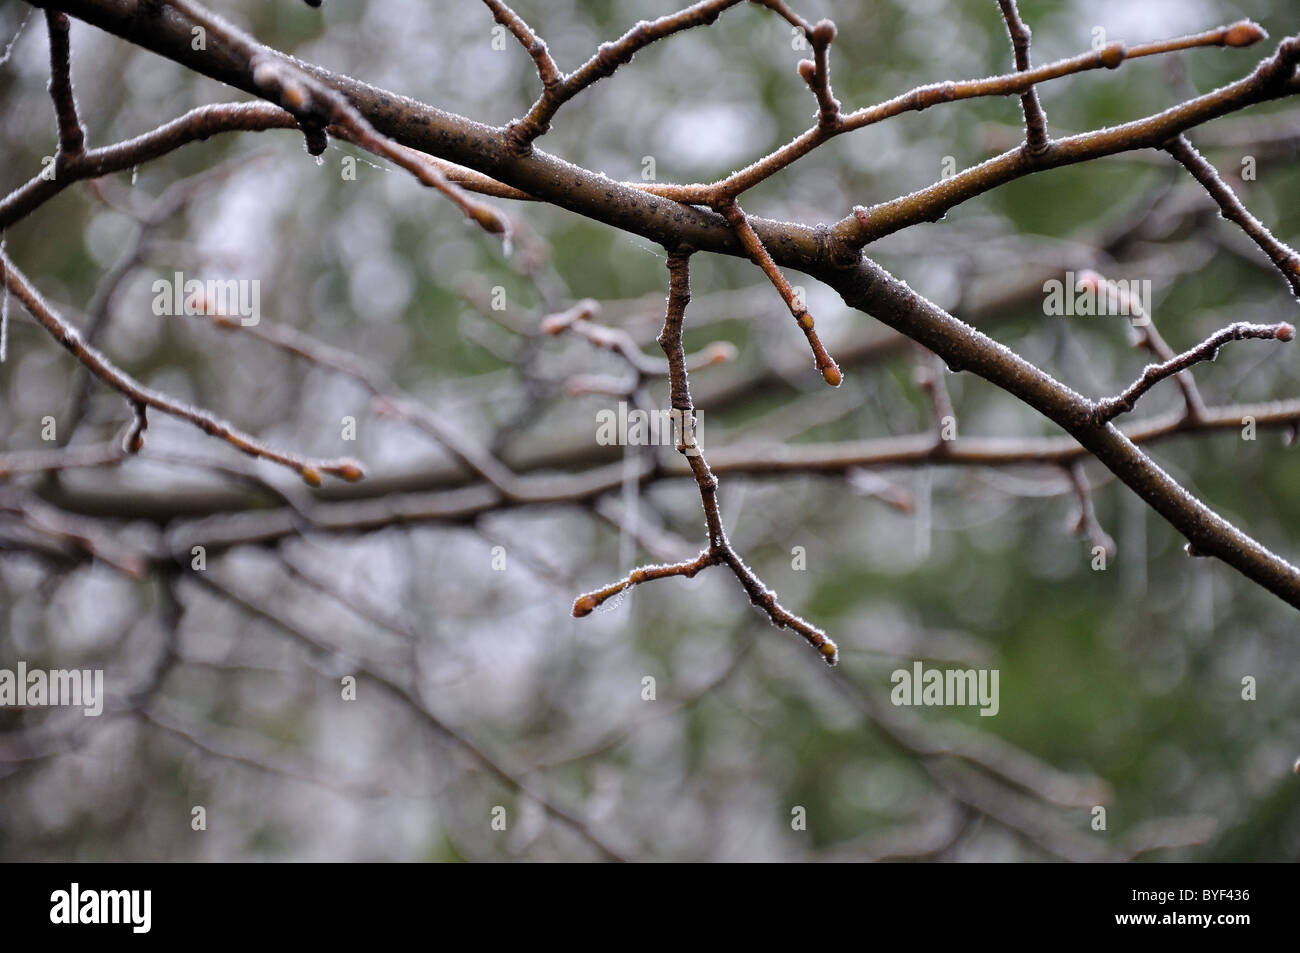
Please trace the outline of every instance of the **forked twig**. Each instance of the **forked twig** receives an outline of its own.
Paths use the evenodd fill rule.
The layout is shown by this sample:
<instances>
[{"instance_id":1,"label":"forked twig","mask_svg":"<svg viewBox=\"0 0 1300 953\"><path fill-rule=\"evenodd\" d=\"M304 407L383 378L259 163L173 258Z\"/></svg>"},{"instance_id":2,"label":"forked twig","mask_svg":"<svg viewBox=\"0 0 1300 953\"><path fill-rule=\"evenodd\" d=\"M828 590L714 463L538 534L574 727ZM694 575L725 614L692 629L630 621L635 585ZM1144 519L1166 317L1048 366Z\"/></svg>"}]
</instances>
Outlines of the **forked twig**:
<instances>
[{"instance_id":1,"label":"forked twig","mask_svg":"<svg viewBox=\"0 0 1300 953\"><path fill-rule=\"evenodd\" d=\"M1021 18L1016 0L998 0L1013 46L1015 66L1018 72L1025 73L1031 70L1031 31ZM1046 150L1048 143L1046 127L1046 116L1035 88L1031 86L1020 95L1026 128L1026 149L1033 156Z\"/></svg>"},{"instance_id":2,"label":"forked twig","mask_svg":"<svg viewBox=\"0 0 1300 953\"><path fill-rule=\"evenodd\" d=\"M700 492L710 544L696 558L673 564L647 566L635 570L622 580L578 597L572 609L574 617L586 616L611 597L641 583L676 576L692 577L709 566L724 564L732 570L754 604L764 611L777 627L794 629L833 666L838 660L837 646L823 631L788 611L737 554L728 539L721 518L717 496L718 482L693 437L694 406L690 393L682 336L685 312L690 299L689 274L689 252L675 252L669 255L670 290L664 325L659 340L669 363L670 403L681 421L677 450L686 457Z\"/></svg>"},{"instance_id":3,"label":"forked twig","mask_svg":"<svg viewBox=\"0 0 1300 953\"><path fill-rule=\"evenodd\" d=\"M1294 326L1284 322L1268 325L1236 322L1215 332L1195 347L1159 364L1148 364L1141 376L1119 395L1099 401L1094 407L1094 419L1102 425L1120 414L1131 410L1138 399L1159 382L1202 361L1213 360L1222 346L1228 342L1249 339L1275 340L1283 342L1293 341L1295 334Z\"/></svg>"}]
</instances>

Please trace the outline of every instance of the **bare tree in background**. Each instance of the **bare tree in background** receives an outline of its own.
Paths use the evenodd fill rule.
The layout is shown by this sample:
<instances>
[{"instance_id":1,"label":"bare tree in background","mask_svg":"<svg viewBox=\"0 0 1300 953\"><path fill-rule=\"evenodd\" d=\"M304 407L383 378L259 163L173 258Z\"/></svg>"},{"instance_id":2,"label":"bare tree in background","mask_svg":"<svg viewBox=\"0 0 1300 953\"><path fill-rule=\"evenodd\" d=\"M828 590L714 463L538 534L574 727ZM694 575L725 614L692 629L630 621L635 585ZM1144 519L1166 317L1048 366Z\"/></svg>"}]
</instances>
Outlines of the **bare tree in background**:
<instances>
[{"instance_id":1,"label":"bare tree in background","mask_svg":"<svg viewBox=\"0 0 1300 953\"><path fill-rule=\"evenodd\" d=\"M1203 811L1150 818L1117 836L1098 836L1111 788L1088 770L1055 765L982 729L920 717L890 703L889 680L868 678L850 660L879 651L833 631L809 593L779 596L730 534L780 513L728 510L728 488L751 478L827 477L910 515L924 504L881 471L967 469L1008 475L1035 473L1051 495L1067 495L1094 570L1117 558L1117 544L1093 508L1093 487L1113 478L1181 535L1187 556L1216 560L1290 607L1300 609L1300 570L1155 461L1147 448L1174 437L1300 428L1300 398L1248 404L1203 399L1193 373L1220 353L1291 343L1292 323L1231 315L1199 339L1167 339L1113 267L1146 242L1153 222L1188 223L1200 234L1238 228L1286 286L1273 295L1290 311L1300 293L1300 255L1274 235L1192 142L1211 121L1300 93L1300 36L1278 41L1231 83L1110 127L1056 135L1039 91L1144 59L1264 46L1266 31L1249 19L1173 39L1099 42L1075 56L1036 64L1016 0L986 5L1006 24L1008 73L926 83L878 104L850 109L831 85L837 25L808 19L781 0L709 0L636 25L569 70L551 54L544 12L535 26L498 0L446 12L532 60L537 100L515 120L498 127L378 88L276 50L192 0L32 0L47 30L57 149L40 171L0 201L6 367L44 332L73 357L55 373L64 409L20 424L49 445L0 451L0 556L43 588L93 565L111 567L140 597L104 659L113 674L105 717L29 712L0 738L0 779L15 792L60 758L122 756L151 737L362 803L430 797L444 804L439 823L457 855L634 859L725 856L729 849L694 850L688 821L675 838L656 830L653 810L622 814L618 775L574 771L602 763L644 725L686 717L745 666L753 642L772 639L762 618L800 638L837 671L809 673L838 714L920 771L899 796L918 809L815 854L861 859L957 856L989 827L1008 833L1019 855L1107 861L1206 843L1221 826ZM274 321L183 291L200 316L181 332L207 352L234 345L312 372L361 395L373 417L402 427L400 448L380 462L280 428L271 410L253 427L170 387L166 366L108 347L117 304L133 277L167 257L160 231L239 170L218 163L144 199L112 176L201 151L214 136L295 129L313 157L346 143L349 158L393 167L435 192L421 214L466 218L536 298L533 315L496 306L502 289L467 279L459 291L478 316L471 334L509 369L488 390L459 385L434 394L369 357L364 333L346 347L324 341L289 313ZM1027 269L1011 289L939 307L875 261L871 247L1028 176L1129 154L1152 157L1200 186L1194 198L1169 186L1093 243L1068 293L1118 307L1150 362L1131 376L1116 368L1113 388L1086 396L976 327L1041 294L1056 266ZM785 144L715 182L620 181L542 151L551 126L595 121L582 102L646 50L707 26L725 50L729 20L745 9L788 27L813 124ZM716 631L701 573L754 607L736 622L727 657L710 659L693 683L660 700L653 677L637 686L654 713L614 716L597 700L568 714L573 730L524 738L474 727L473 699L513 690L472 625L439 625L440 616L563 597L576 617L618 618L632 589ZM988 159L894 198L854 205L828 225L759 216L772 185L792 181L834 141L903 115L988 97L1018 97L1024 132ZM98 145L73 96L71 17L257 98L205 105L125 141ZM343 698L329 730L348 731L347 701L382 697L393 713L382 773L325 766L295 729L269 716L237 729L244 680L267 678ZM48 203L77 183L136 228L90 300L65 305L42 293L27 262L51 236L36 229ZM544 206L647 240L661 250L666 301L599 301L555 270L542 232ZM897 358L909 363L930 418L911 433L818 442L795 441L802 418L832 419L833 397ZM471 528L499 565L523 564L529 583L466 585L459 608L422 590L427 527ZM563 393L565 402L596 395L671 422L671 439L611 450L593 439L588 415L559 434L544 409ZM1064 433L968 434L953 375L984 380ZM829 334L791 274L806 275L885 327L870 334ZM769 342L759 363L718 378L744 355L710 325L719 306L745 312ZM800 396L715 438L712 408L760 406L766 392L792 382ZM622 542L621 567L567 524L528 529L557 512L612 525ZM750 292L710 288L704 262L727 256L756 268ZM302 395L294 412L301 425L332 431L336 415ZM1176 409L1143 415L1148 393L1177 390ZM270 630L292 653L271 658L249 633ZM775 823L804 831L803 807L776 805ZM553 699L518 703L543 725ZM493 404L514 408L486 427L479 409ZM207 710L185 701L200 671ZM275 273L292 273L297 251L287 242ZM119 401L115 419L94 416L106 393ZM377 580L357 585L357 562L376 566ZM869 67L836 55L834 75ZM653 493L693 484L693 498ZM175 846L176 857L226 850ZM565 691L559 668L542 694ZM437 454L407 453L417 437Z\"/></svg>"}]
</instances>

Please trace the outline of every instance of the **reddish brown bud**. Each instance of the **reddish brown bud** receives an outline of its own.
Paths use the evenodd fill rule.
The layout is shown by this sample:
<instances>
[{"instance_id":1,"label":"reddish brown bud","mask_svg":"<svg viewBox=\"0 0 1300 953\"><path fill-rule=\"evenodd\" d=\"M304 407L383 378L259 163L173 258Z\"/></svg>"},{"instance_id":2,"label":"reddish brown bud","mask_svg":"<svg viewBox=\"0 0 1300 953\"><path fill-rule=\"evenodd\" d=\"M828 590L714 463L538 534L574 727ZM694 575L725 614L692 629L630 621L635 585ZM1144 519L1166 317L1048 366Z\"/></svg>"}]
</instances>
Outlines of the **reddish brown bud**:
<instances>
[{"instance_id":1,"label":"reddish brown bud","mask_svg":"<svg viewBox=\"0 0 1300 953\"><path fill-rule=\"evenodd\" d=\"M1293 340L1295 335L1295 327L1287 323L1283 323L1279 327L1276 336L1279 341L1285 342L1289 342Z\"/></svg>"},{"instance_id":2,"label":"reddish brown bud","mask_svg":"<svg viewBox=\"0 0 1300 953\"><path fill-rule=\"evenodd\" d=\"M812 31L812 40L815 46L823 46L828 44L834 40L837 34L837 27L830 19L823 19L813 26Z\"/></svg>"},{"instance_id":3,"label":"reddish brown bud","mask_svg":"<svg viewBox=\"0 0 1300 953\"><path fill-rule=\"evenodd\" d=\"M477 204L473 207L470 217L479 225L491 234L504 234L507 230L507 222L497 211L486 205Z\"/></svg>"},{"instance_id":4,"label":"reddish brown bud","mask_svg":"<svg viewBox=\"0 0 1300 953\"><path fill-rule=\"evenodd\" d=\"M320 472L313 467L307 466L302 468L300 474L305 483L312 487L318 487L322 485L322 478Z\"/></svg>"},{"instance_id":5,"label":"reddish brown bud","mask_svg":"<svg viewBox=\"0 0 1300 953\"><path fill-rule=\"evenodd\" d=\"M805 59L799 61L797 65L798 72L805 82L811 85L816 81L816 67L814 62L810 60Z\"/></svg>"},{"instance_id":6,"label":"reddish brown bud","mask_svg":"<svg viewBox=\"0 0 1300 953\"><path fill-rule=\"evenodd\" d=\"M1261 26L1251 20L1247 19L1233 24L1229 27L1224 36L1224 45L1231 47L1246 47L1267 38L1268 34Z\"/></svg>"},{"instance_id":7,"label":"reddish brown bud","mask_svg":"<svg viewBox=\"0 0 1300 953\"><path fill-rule=\"evenodd\" d=\"M575 602L572 611L573 617L583 617L589 614L595 609L597 602L593 596L589 595L585 595L578 598Z\"/></svg>"}]
</instances>

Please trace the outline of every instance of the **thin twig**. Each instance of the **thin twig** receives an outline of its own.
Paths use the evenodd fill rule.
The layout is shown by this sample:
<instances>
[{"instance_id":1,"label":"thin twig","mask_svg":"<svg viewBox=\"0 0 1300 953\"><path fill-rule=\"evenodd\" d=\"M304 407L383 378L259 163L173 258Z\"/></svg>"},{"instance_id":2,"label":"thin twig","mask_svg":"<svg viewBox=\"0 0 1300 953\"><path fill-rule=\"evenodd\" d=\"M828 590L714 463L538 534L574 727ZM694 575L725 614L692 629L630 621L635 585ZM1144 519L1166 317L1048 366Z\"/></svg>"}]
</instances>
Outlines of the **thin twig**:
<instances>
[{"instance_id":1,"label":"thin twig","mask_svg":"<svg viewBox=\"0 0 1300 953\"><path fill-rule=\"evenodd\" d=\"M190 142L201 141L222 132L259 131L277 128L294 128L296 121L291 114L270 102L215 104L198 107L175 119L137 137L87 151L51 179L38 174L0 201L0 230L8 228L73 183L132 168L167 154Z\"/></svg>"},{"instance_id":2,"label":"thin twig","mask_svg":"<svg viewBox=\"0 0 1300 953\"><path fill-rule=\"evenodd\" d=\"M591 299L585 299L568 309L548 316L541 321L540 330L547 335L569 333L584 339L597 348L614 352L626 361L636 373L638 379L668 375L670 368L665 360L653 358L643 352L634 339L626 330L598 324L590 320L600 309L599 303ZM687 370L692 371L736 359L737 353L735 346L729 342L715 340L702 350L686 357Z\"/></svg>"},{"instance_id":3,"label":"thin twig","mask_svg":"<svg viewBox=\"0 0 1300 953\"><path fill-rule=\"evenodd\" d=\"M278 325L263 321L248 327L226 315L208 315L213 325L223 330L248 334L320 367L342 373L360 383L387 413L409 422L441 444L457 461L491 485L505 500L513 502L534 502L523 488L517 475L488 451L458 434L441 420L401 392L385 374L348 352L323 343L287 325Z\"/></svg>"},{"instance_id":4,"label":"thin twig","mask_svg":"<svg viewBox=\"0 0 1300 953\"><path fill-rule=\"evenodd\" d=\"M945 371L941 360L932 352L918 346L919 358L915 373L915 379L929 399L932 413L935 444L936 449L941 451L947 448L955 438L955 431L952 438L946 438L945 434L951 420L955 428L956 419L955 412L944 377Z\"/></svg>"},{"instance_id":5,"label":"thin twig","mask_svg":"<svg viewBox=\"0 0 1300 953\"><path fill-rule=\"evenodd\" d=\"M1016 69L1023 74L1031 70L1031 31L1021 18L1016 0L998 0L1012 42ZM1046 126L1046 117L1035 88L1031 86L1020 95L1026 128L1026 148L1030 155L1039 154L1047 149L1048 141Z\"/></svg>"},{"instance_id":6,"label":"thin twig","mask_svg":"<svg viewBox=\"0 0 1300 953\"><path fill-rule=\"evenodd\" d=\"M506 27L525 49L534 61L539 76L545 88L550 88L561 82L562 74L549 52L546 44L524 20L507 5L499 0L483 0L492 13L496 22Z\"/></svg>"},{"instance_id":7,"label":"thin twig","mask_svg":"<svg viewBox=\"0 0 1300 953\"><path fill-rule=\"evenodd\" d=\"M1094 548L1100 547L1108 557L1112 557L1116 551L1114 540L1101 526L1095 514L1091 492L1082 463L1077 461L1064 468L1079 505L1079 512L1073 524L1075 534L1085 534Z\"/></svg>"},{"instance_id":8,"label":"thin twig","mask_svg":"<svg viewBox=\"0 0 1300 953\"><path fill-rule=\"evenodd\" d=\"M690 393L682 337L685 311L690 299L688 252L675 252L669 255L670 291L664 327L659 339L669 363L670 400L674 413L680 415L678 451L686 457L700 492L710 545L693 559L673 564L648 566L635 570L622 580L579 597L572 608L575 618L587 615L612 596L641 583L674 576L692 577L712 565L725 564L732 570L754 604L766 613L772 622L780 628L791 628L817 649L827 663L833 666L838 660L837 646L821 630L786 610L734 550L727 537L721 518L717 496L718 482L693 437L687 437L687 432L692 431L695 412Z\"/></svg>"},{"instance_id":9,"label":"thin twig","mask_svg":"<svg viewBox=\"0 0 1300 953\"><path fill-rule=\"evenodd\" d=\"M410 172L424 185L438 191L454 203L466 217L491 234L507 235L509 231L507 220L492 207L473 198L450 180L436 164L413 150L402 147L377 131L345 95L190 0L166 0L170 5L248 58L254 82L263 96L277 103L295 116L307 136L309 151L317 155L324 151L323 129L331 124L351 141L376 155L386 158Z\"/></svg>"},{"instance_id":10,"label":"thin twig","mask_svg":"<svg viewBox=\"0 0 1300 953\"><path fill-rule=\"evenodd\" d=\"M1138 334L1138 346L1144 348L1161 362L1167 362L1176 356L1157 328L1151 315L1147 314L1138 297L1132 294L1127 285L1121 286L1105 278L1096 272L1089 270L1078 274L1076 285L1079 290L1091 289L1108 295L1108 301L1113 300L1116 306L1112 311L1129 316ZM1186 417L1193 421L1202 419L1207 410L1190 369L1185 369L1175 373L1175 380L1183 394Z\"/></svg>"},{"instance_id":11,"label":"thin twig","mask_svg":"<svg viewBox=\"0 0 1300 953\"><path fill-rule=\"evenodd\" d=\"M1242 230L1269 258L1277 267L1295 296L1300 297L1300 254L1274 236L1267 227L1249 212L1229 185L1221 178L1216 170L1181 133L1164 145L1164 149L1185 167L1219 205L1223 216L1240 226Z\"/></svg>"},{"instance_id":12,"label":"thin twig","mask_svg":"<svg viewBox=\"0 0 1300 953\"><path fill-rule=\"evenodd\" d=\"M85 131L79 119L71 79L70 50L70 21L65 13L47 9L45 13L49 35L51 75L49 90L54 103L59 133L59 151L56 159L60 165L77 160L84 152Z\"/></svg>"},{"instance_id":13,"label":"thin twig","mask_svg":"<svg viewBox=\"0 0 1300 953\"><path fill-rule=\"evenodd\" d=\"M818 104L818 128L829 131L834 130L841 124L840 106L831 89L829 67L829 48L837 33L835 23L824 18L806 32L814 50L814 59L800 61L797 67L800 75L814 94Z\"/></svg>"},{"instance_id":14,"label":"thin twig","mask_svg":"<svg viewBox=\"0 0 1300 953\"><path fill-rule=\"evenodd\" d=\"M534 59L544 86L542 94L523 118L512 122L506 132L514 151L526 154L534 140L547 132L556 113L569 100L598 81L611 75L621 66L631 61L637 52L656 41L681 30L713 23L723 11L738 4L742 0L704 0L676 13L650 21L642 21L616 41L602 43L591 58L571 74L561 76L547 53L543 64L536 51L539 45L544 54L545 46L527 25L503 4L485 0L498 21L507 26ZM496 12L501 7L505 20Z\"/></svg>"},{"instance_id":15,"label":"thin twig","mask_svg":"<svg viewBox=\"0 0 1300 953\"><path fill-rule=\"evenodd\" d=\"M1286 322L1269 325L1236 322L1217 331L1195 347L1159 364L1148 365L1140 377L1119 395L1099 401L1094 408L1094 418L1098 424L1104 424L1120 414L1131 410L1138 399L1159 382L1202 361L1214 359L1222 346L1231 341L1250 339L1276 340L1289 343L1294 338L1295 328Z\"/></svg>"},{"instance_id":16,"label":"thin twig","mask_svg":"<svg viewBox=\"0 0 1300 953\"><path fill-rule=\"evenodd\" d=\"M295 471L311 486L320 486L322 474L329 474L350 481L360 480L364 474L359 464L349 459L310 460L277 449L235 428L206 411L182 403L149 388L116 367L102 352L84 342L80 333L55 313L7 256L0 253L6 285L38 323L94 375L127 398L136 409L137 425L129 436L128 445L138 444L143 425L143 407L150 407L191 423L208 434L220 438L246 454L278 463Z\"/></svg>"},{"instance_id":17,"label":"thin twig","mask_svg":"<svg viewBox=\"0 0 1300 953\"><path fill-rule=\"evenodd\" d=\"M814 319L775 263L750 224L746 215L734 201L726 200L717 207L732 227L752 260L760 267L776 288L807 339L813 354L816 368L830 386L839 386L843 379L841 371L822 344L816 332Z\"/></svg>"},{"instance_id":18,"label":"thin twig","mask_svg":"<svg viewBox=\"0 0 1300 953\"><path fill-rule=\"evenodd\" d=\"M850 214L830 228L834 238L858 249L900 229L920 222L936 221L958 204L1013 180L1048 169L1146 147L1161 147L1173 136L1231 110L1235 104L1247 105L1295 93L1295 68L1300 59L1300 37L1290 37L1279 44L1277 51L1243 79L1148 117L1104 129L1053 141L1042 154L1029 160L1020 146L925 188ZM1252 42L1266 35L1257 27L1239 34ZM1149 52L1165 52L1169 44L1150 45ZM1035 70L1014 76L1026 77L1040 72ZM1223 31L1213 31L1200 37L1220 35ZM1230 34L1241 24L1225 30ZM1247 45L1223 42L1219 45ZM948 101L944 95L934 101Z\"/></svg>"},{"instance_id":19,"label":"thin twig","mask_svg":"<svg viewBox=\"0 0 1300 953\"><path fill-rule=\"evenodd\" d=\"M847 113L833 126L816 125L777 150L723 179L710 184L679 185L665 184L644 186L645 190L683 203L710 204L725 196L735 198L784 169L835 136L870 126L907 112L924 110L938 104L976 98L1024 94L1039 83L1096 69L1115 69L1125 61L1189 49L1215 46L1244 47L1265 38L1268 34L1249 20L1192 35L1128 46L1117 40L1099 49L1027 70L985 78L924 84L883 102Z\"/></svg>"}]
</instances>

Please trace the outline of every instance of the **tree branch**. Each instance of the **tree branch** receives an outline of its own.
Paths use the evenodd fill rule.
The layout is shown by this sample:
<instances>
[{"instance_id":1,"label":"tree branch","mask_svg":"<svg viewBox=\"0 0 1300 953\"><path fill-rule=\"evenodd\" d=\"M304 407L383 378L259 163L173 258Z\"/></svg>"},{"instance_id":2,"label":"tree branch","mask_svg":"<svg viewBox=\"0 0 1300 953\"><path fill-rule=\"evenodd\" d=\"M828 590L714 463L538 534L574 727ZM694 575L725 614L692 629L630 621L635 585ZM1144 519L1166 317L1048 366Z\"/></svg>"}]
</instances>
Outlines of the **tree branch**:
<instances>
[{"instance_id":1,"label":"tree branch","mask_svg":"<svg viewBox=\"0 0 1300 953\"><path fill-rule=\"evenodd\" d=\"M85 132L78 116L71 78L70 53L70 23L66 14L47 9L45 13L49 35L51 74L49 91L53 100L59 132L59 151L56 159L60 165L73 162L82 155L85 141Z\"/></svg>"},{"instance_id":2,"label":"tree branch","mask_svg":"<svg viewBox=\"0 0 1300 953\"><path fill-rule=\"evenodd\" d=\"M1195 347L1160 364L1148 365L1141 376L1118 396L1102 400L1096 405L1095 416L1097 422L1102 425L1120 414L1131 410L1138 399L1159 382L1205 360L1214 360L1220 348L1230 341L1253 339L1276 340L1289 343L1295 337L1294 326L1284 322L1272 325L1263 325L1237 322L1217 331Z\"/></svg>"},{"instance_id":3,"label":"tree branch","mask_svg":"<svg viewBox=\"0 0 1300 953\"><path fill-rule=\"evenodd\" d=\"M297 123L291 114L271 103L256 102L206 105L196 108L173 120L140 136L111 145L89 150L50 179L37 175L0 201L0 230L6 230L73 183L129 169L165 155L191 142L204 140L217 133L239 131L260 131L276 128L294 128Z\"/></svg>"},{"instance_id":4,"label":"tree branch","mask_svg":"<svg viewBox=\"0 0 1300 953\"><path fill-rule=\"evenodd\" d=\"M1023 73L1031 70L1031 32L1020 16L1016 0L998 0L1012 42L1016 71ZM1042 153L1047 147L1046 117L1035 89L1031 86L1020 95L1026 128L1025 147L1032 156Z\"/></svg>"},{"instance_id":5,"label":"tree branch","mask_svg":"<svg viewBox=\"0 0 1300 953\"><path fill-rule=\"evenodd\" d=\"M1289 246L1275 238L1269 230L1249 212L1229 186L1183 135L1178 135L1164 145L1164 149L1185 167L1219 205L1223 216L1240 226L1247 236L1260 247L1281 272L1293 295L1300 298L1300 256Z\"/></svg>"},{"instance_id":6,"label":"tree branch","mask_svg":"<svg viewBox=\"0 0 1300 953\"><path fill-rule=\"evenodd\" d=\"M1032 172L1142 147L1158 147L1184 130L1247 106L1296 93L1295 65L1300 56L1300 40L1289 38L1247 77L1146 119L1054 142L1031 164L1019 149L916 193L873 208L869 215L854 214L828 231L749 218L750 225L777 264L797 268L834 286L849 305L863 310L936 352L951 368L969 370L998 385L1063 427L1200 549L1216 556L1300 608L1300 572L1200 503L1146 457L1114 425L1096 426L1090 402L984 335L931 304L857 251L862 244L915 222L931 220L967 198ZM723 216L632 189L539 152L518 155L502 132L308 65L300 67L340 91L381 132L399 142L471 168L540 199L663 244L736 255L745 251ZM139 18L130 0L48 0L52 4L225 83L256 93L249 61L217 41L201 52L190 48L188 21L166 8L156 17ZM1233 28L1217 34L1222 44L1233 45L1257 38L1258 30ZM1014 83L1028 83L1032 73L1015 74Z\"/></svg>"},{"instance_id":7,"label":"tree branch","mask_svg":"<svg viewBox=\"0 0 1300 953\"><path fill-rule=\"evenodd\" d=\"M129 453L138 450L144 425L144 407L151 407L191 423L208 434L220 438L246 454L278 463L298 473L309 485L320 486L322 473L352 481L362 479L363 471L356 462L348 459L326 460L309 460L277 449L235 428L206 411L184 404L145 386L113 365L100 351L84 342L79 332L56 314L6 255L0 252L6 286L40 325L93 374L111 388L121 393L133 406L136 422L124 442Z\"/></svg>"},{"instance_id":8,"label":"tree branch","mask_svg":"<svg viewBox=\"0 0 1300 953\"><path fill-rule=\"evenodd\" d=\"M693 559L674 564L645 567L635 570L623 580L581 596L575 601L572 612L575 617L586 616L609 598L637 584L673 576L692 577L709 566L723 564L730 568L750 597L752 603L765 612L774 625L795 630L833 666L838 660L837 646L822 631L783 608L774 595L747 566L731 546L722 523L717 497L718 484L694 438L695 411L690 394L682 337L685 311L690 299L689 278L689 252L675 252L669 255L670 291L664 327L659 339L668 361L671 405L680 420L678 450L687 460L700 492L710 545Z\"/></svg>"}]
</instances>

